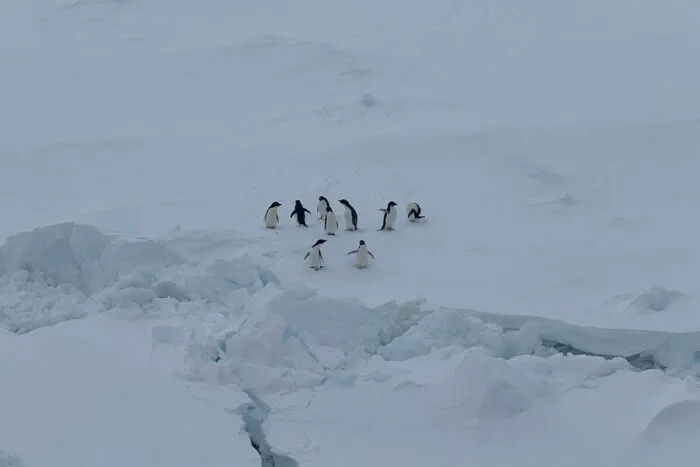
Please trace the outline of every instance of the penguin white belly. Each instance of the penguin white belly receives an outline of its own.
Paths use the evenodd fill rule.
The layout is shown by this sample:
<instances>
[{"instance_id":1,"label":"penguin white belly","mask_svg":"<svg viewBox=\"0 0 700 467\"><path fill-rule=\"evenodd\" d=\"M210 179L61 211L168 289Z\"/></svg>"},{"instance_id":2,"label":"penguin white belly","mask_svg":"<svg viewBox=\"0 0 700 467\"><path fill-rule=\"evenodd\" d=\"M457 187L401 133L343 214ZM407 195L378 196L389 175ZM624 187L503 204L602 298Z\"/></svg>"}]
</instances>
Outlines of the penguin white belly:
<instances>
[{"instance_id":1,"label":"penguin white belly","mask_svg":"<svg viewBox=\"0 0 700 467\"><path fill-rule=\"evenodd\" d=\"M309 259L310 267L316 269L320 269L323 265L323 261L320 249L317 248L313 248L310 252Z\"/></svg>"},{"instance_id":2,"label":"penguin white belly","mask_svg":"<svg viewBox=\"0 0 700 467\"><path fill-rule=\"evenodd\" d=\"M323 201L320 201L317 206L317 212L319 216L319 219L325 219L326 215L327 208L327 203Z\"/></svg>"},{"instance_id":3,"label":"penguin white belly","mask_svg":"<svg viewBox=\"0 0 700 467\"><path fill-rule=\"evenodd\" d=\"M359 248L356 254L356 266L359 268L366 268L369 266L370 258L367 248Z\"/></svg>"},{"instance_id":4,"label":"penguin white belly","mask_svg":"<svg viewBox=\"0 0 700 467\"><path fill-rule=\"evenodd\" d=\"M393 208L387 213L386 218L386 228L388 229L392 229L395 227L397 216L397 212L395 208Z\"/></svg>"},{"instance_id":5,"label":"penguin white belly","mask_svg":"<svg viewBox=\"0 0 700 467\"><path fill-rule=\"evenodd\" d=\"M351 230L355 230L352 219L352 214L350 210L346 208L344 215L345 225L346 225L346 229Z\"/></svg>"},{"instance_id":6,"label":"penguin white belly","mask_svg":"<svg viewBox=\"0 0 700 467\"><path fill-rule=\"evenodd\" d=\"M336 217L332 211L326 212L325 226L325 230L327 234L331 235L335 235L338 229L338 222Z\"/></svg>"},{"instance_id":7,"label":"penguin white belly","mask_svg":"<svg viewBox=\"0 0 700 467\"><path fill-rule=\"evenodd\" d=\"M271 208L266 212L265 219L265 223L266 227L271 228L275 228L278 224L278 218L277 209L275 208Z\"/></svg>"}]
</instances>

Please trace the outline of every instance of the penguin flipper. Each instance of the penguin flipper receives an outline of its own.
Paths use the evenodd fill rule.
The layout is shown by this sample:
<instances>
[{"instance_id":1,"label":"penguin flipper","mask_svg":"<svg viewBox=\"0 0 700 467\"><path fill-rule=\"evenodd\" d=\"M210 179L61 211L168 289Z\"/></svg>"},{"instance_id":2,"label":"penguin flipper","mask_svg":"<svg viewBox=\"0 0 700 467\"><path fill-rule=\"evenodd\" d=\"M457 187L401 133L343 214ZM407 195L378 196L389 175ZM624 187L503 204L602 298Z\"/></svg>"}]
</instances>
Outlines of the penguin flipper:
<instances>
[{"instance_id":1,"label":"penguin flipper","mask_svg":"<svg viewBox=\"0 0 700 467\"><path fill-rule=\"evenodd\" d=\"M371 259L375 259L375 258L371 251L368 250L368 254L373 258Z\"/></svg>"},{"instance_id":2,"label":"penguin flipper","mask_svg":"<svg viewBox=\"0 0 700 467\"><path fill-rule=\"evenodd\" d=\"M304 257L304 260L308 259L309 255L310 257L310 252L307 252Z\"/></svg>"},{"instance_id":3,"label":"penguin flipper","mask_svg":"<svg viewBox=\"0 0 700 467\"><path fill-rule=\"evenodd\" d=\"M291 218L295 215L296 211L295 210L291 212L290 217Z\"/></svg>"},{"instance_id":4,"label":"penguin flipper","mask_svg":"<svg viewBox=\"0 0 700 467\"><path fill-rule=\"evenodd\" d=\"M304 208L304 211L309 214L311 214L311 213L308 209Z\"/></svg>"},{"instance_id":5,"label":"penguin flipper","mask_svg":"<svg viewBox=\"0 0 700 467\"><path fill-rule=\"evenodd\" d=\"M352 254L356 254L358 250L353 250L351 251L350 251L346 254L348 255Z\"/></svg>"}]
</instances>

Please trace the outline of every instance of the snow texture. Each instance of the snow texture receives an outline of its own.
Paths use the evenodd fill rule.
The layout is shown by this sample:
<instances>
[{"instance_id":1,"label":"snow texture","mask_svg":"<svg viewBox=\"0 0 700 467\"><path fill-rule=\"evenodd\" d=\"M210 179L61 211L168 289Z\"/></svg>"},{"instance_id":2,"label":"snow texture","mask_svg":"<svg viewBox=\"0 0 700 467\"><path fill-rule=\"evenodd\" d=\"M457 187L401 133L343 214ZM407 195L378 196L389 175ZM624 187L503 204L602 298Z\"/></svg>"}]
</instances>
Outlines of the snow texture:
<instances>
[{"instance_id":1,"label":"snow texture","mask_svg":"<svg viewBox=\"0 0 700 467\"><path fill-rule=\"evenodd\" d=\"M0 344L0 464L62 467L241 466L366 467L448 465L539 467L554 462L571 467L645 467L691 463L697 458L700 349L699 223L696 218L700 164L700 66L694 57L700 45L700 4L694 0L501 0L232 2L228 0L37 0L0 3L0 90L0 195ZM315 214L302 229L288 216L295 198L312 210L322 194L340 214L339 199L348 198L359 214L359 230L326 237ZM325 238L323 271L311 271L301 259L317 238ZM347 253L363 238L377 259L359 271ZM400 212L395 231L380 233L381 211L393 199ZM282 202L278 229L264 229L262 215L273 200ZM407 202L419 202L426 220L410 224L404 213Z\"/></svg>"}]
</instances>

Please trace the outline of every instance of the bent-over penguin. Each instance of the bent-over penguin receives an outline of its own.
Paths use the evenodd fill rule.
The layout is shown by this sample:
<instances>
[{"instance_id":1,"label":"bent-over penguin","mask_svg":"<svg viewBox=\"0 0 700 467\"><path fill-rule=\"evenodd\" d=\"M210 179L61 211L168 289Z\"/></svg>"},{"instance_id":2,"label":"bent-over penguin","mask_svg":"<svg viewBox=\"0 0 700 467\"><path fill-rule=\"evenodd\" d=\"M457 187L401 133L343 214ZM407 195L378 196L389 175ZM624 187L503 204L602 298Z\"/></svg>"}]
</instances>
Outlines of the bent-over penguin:
<instances>
[{"instance_id":1,"label":"bent-over penguin","mask_svg":"<svg viewBox=\"0 0 700 467\"><path fill-rule=\"evenodd\" d=\"M374 261L375 258L371 251L369 251L366 245L364 240L360 240L358 248L347 253L347 255L356 254L356 267L361 269L369 267L369 260L370 256Z\"/></svg>"},{"instance_id":2,"label":"bent-over penguin","mask_svg":"<svg viewBox=\"0 0 700 467\"><path fill-rule=\"evenodd\" d=\"M318 216L319 214L319 219L325 219L327 209L330 205L329 201L328 200L325 196L319 196L318 201L317 210Z\"/></svg>"},{"instance_id":3,"label":"bent-over penguin","mask_svg":"<svg viewBox=\"0 0 700 467\"><path fill-rule=\"evenodd\" d=\"M298 225L308 227L305 220L305 213L311 214L311 212L303 206L300 200L296 200L294 209L290 215L290 219L296 215L296 218Z\"/></svg>"},{"instance_id":4,"label":"bent-over penguin","mask_svg":"<svg viewBox=\"0 0 700 467\"><path fill-rule=\"evenodd\" d=\"M421 207L415 202L411 202L407 204L406 210L408 219L410 222L414 222L420 219L426 218L421 213Z\"/></svg>"},{"instance_id":5,"label":"bent-over penguin","mask_svg":"<svg viewBox=\"0 0 700 467\"><path fill-rule=\"evenodd\" d=\"M379 209L384 212L382 227L378 230L392 230L394 229L397 217L397 211L396 209L397 203L391 200L388 204L386 209Z\"/></svg>"},{"instance_id":6,"label":"bent-over penguin","mask_svg":"<svg viewBox=\"0 0 700 467\"><path fill-rule=\"evenodd\" d=\"M265 226L272 229L276 228L279 223L279 219L277 209L279 207L283 205L275 200L268 208L265 214L264 218Z\"/></svg>"},{"instance_id":7,"label":"bent-over penguin","mask_svg":"<svg viewBox=\"0 0 700 467\"><path fill-rule=\"evenodd\" d=\"M345 230L352 231L357 230L358 216L356 211L352 205L345 199L338 200L345 208L344 216L346 228Z\"/></svg>"},{"instance_id":8,"label":"bent-over penguin","mask_svg":"<svg viewBox=\"0 0 700 467\"><path fill-rule=\"evenodd\" d=\"M339 225L338 221L331 207L329 206L327 207L326 216L324 222L324 228L325 232L329 235L335 235L338 229Z\"/></svg>"},{"instance_id":9,"label":"bent-over penguin","mask_svg":"<svg viewBox=\"0 0 700 467\"><path fill-rule=\"evenodd\" d=\"M321 250L320 249L321 245L327 241L324 239L318 239L304 257L304 260L309 259L309 267L318 270L324 267L324 262Z\"/></svg>"}]
</instances>

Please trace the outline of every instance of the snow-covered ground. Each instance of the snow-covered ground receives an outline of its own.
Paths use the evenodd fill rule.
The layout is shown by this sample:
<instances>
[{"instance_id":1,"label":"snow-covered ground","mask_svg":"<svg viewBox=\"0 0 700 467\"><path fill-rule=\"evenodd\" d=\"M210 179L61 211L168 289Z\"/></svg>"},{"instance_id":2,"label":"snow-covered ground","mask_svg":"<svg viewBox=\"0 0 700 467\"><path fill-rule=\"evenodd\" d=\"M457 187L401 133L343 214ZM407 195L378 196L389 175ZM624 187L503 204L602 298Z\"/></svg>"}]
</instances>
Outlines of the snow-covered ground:
<instances>
[{"instance_id":1,"label":"snow-covered ground","mask_svg":"<svg viewBox=\"0 0 700 467\"><path fill-rule=\"evenodd\" d=\"M7 238L0 251L0 466L51 467L221 465L312 466L540 465L553 460L571 467L659 465L663 462L688 462L700 437L700 286L697 281L700 227L694 215L700 196L700 66L694 58L700 45L700 5L691 0L532 0L348 1L38 0L0 4L0 237ZM315 214L317 196L327 195L342 224L338 236L327 238L314 214L305 230L288 218L296 198ZM348 252L363 238L377 258L368 270L355 270ZM301 259L317 238L326 238L324 270L311 271ZM381 209L390 199L400 204L397 230L380 233ZM358 209L360 232L345 232L340 199L345 197ZM279 230L263 228L264 209L274 200L281 202ZM408 224L403 210L410 201L420 202L427 219Z\"/></svg>"}]
</instances>

